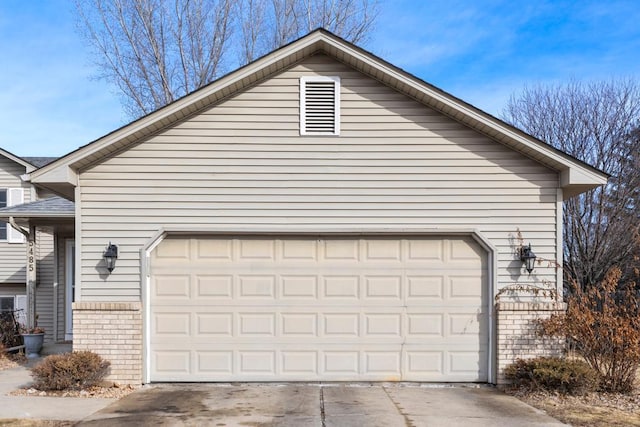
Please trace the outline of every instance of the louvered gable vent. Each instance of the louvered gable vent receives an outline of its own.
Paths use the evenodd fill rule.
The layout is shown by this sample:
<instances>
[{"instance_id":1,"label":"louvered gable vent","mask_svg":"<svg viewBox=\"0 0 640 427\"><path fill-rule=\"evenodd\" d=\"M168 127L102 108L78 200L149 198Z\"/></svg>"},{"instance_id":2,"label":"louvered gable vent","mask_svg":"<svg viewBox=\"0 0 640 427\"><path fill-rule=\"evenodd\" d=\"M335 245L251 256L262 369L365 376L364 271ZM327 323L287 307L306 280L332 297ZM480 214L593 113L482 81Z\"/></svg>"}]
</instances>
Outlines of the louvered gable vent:
<instances>
[{"instance_id":1,"label":"louvered gable vent","mask_svg":"<svg viewBox=\"0 0 640 427\"><path fill-rule=\"evenodd\" d=\"M340 128L339 112L340 110L340 79L337 77L302 77L300 81L301 91L300 97L301 101L301 115L300 122L302 135L338 135Z\"/></svg>"}]
</instances>

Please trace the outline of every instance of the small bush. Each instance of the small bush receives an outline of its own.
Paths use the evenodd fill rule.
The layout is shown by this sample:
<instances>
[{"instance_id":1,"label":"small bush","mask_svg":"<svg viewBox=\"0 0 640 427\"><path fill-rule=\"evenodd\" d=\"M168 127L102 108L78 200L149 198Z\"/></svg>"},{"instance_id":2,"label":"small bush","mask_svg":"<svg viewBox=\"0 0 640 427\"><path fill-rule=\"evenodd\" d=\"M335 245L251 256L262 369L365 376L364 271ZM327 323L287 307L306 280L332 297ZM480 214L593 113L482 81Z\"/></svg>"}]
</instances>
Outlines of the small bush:
<instances>
[{"instance_id":1,"label":"small bush","mask_svg":"<svg viewBox=\"0 0 640 427\"><path fill-rule=\"evenodd\" d=\"M11 348L22 344L19 328L19 324L16 319L15 314L13 311L4 312L0 312L0 343L6 348Z\"/></svg>"},{"instance_id":2,"label":"small bush","mask_svg":"<svg viewBox=\"0 0 640 427\"><path fill-rule=\"evenodd\" d=\"M110 363L106 361L96 354L89 351L76 352L57 355L52 355L47 357L40 363L31 369L31 374L34 379L33 387L39 390L83 390L91 387L101 382L107 374Z\"/></svg>"},{"instance_id":3,"label":"small bush","mask_svg":"<svg viewBox=\"0 0 640 427\"><path fill-rule=\"evenodd\" d=\"M541 333L546 336L564 337L574 346L576 351L600 376L600 387L601 391L629 393L633 390L636 374L640 366L640 292L635 282L621 283L621 271L617 268L612 268L606 275L603 281L597 285L584 289L575 282L569 283L571 292L568 298L568 308L566 314L554 315L548 319L540 321Z\"/></svg>"},{"instance_id":4,"label":"small bush","mask_svg":"<svg viewBox=\"0 0 640 427\"><path fill-rule=\"evenodd\" d=\"M595 390L598 385L598 373L583 361L552 357L540 357L532 359L520 359L505 368L505 377L515 386L519 388L534 391L541 390L559 392L565 394L580 395Z\"/></svg>"}]
</instances>

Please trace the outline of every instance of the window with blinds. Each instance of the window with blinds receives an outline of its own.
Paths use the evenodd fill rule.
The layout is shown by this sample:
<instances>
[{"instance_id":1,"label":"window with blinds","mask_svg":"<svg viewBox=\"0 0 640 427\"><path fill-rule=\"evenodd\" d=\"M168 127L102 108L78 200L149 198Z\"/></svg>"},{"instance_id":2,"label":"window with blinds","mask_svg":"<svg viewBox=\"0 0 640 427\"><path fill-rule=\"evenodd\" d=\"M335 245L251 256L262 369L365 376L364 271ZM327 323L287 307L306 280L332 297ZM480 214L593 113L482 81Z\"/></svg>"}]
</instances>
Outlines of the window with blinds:
<instances>
[{"instance_id":1,"label":"window with blinds","mask_svg":"<svg viewBox=\"0 0 640 427\"><path fill-rule=\"evenodd\" d=\"M340 131L340 81L339 77L302 77L300 80L300 133L303 135L339 135Z\"/></svg>"}]
</instances>

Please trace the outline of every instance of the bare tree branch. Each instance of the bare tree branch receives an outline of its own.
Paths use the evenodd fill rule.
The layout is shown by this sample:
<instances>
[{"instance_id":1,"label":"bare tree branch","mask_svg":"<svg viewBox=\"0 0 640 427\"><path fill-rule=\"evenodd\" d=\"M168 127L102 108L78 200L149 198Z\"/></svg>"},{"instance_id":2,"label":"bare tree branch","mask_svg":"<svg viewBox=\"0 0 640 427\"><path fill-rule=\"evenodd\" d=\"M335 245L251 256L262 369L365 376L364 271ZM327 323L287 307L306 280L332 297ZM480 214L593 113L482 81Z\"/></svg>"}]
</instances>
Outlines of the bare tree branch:
<instances>
[{"instance_id":1,"label":"bare tree branch","mask_svg":"<svg viewBox=\"0 0 640 427\"><path fill-rule=\"evenodd\" d=\"M512 97L503 113L504 119L532 135L572 155L609 173L612 177L608 185L570 199L564 204L564 243L566 264L574 279L586 287L594 285L602 281L607 271L614 265L619 265L623 271L631 272L637 263L633 255L638 253L638 237L640 233L638 198L638 185L640 181L640 168L636 167L640 159L640 86L635 80L618 80L585 84L573 81L565 85L531 87Z\"/></svg>"},{"instance_id":2,"label":"bare tree branch","mask_svg":"<svg viewBox=\"0 0 640 427\"><path fill-rule=\"evenodd\" d=\"M87 0L76 0L79 28L94 51L95 61L101 71L99 77L116 84L120 91L124 107L133 119L149 113L209 83L232 67L243 65L319 27L323 27L353 42L364 43L378 15L378 0Z\"/></svg>"}]
</instances>

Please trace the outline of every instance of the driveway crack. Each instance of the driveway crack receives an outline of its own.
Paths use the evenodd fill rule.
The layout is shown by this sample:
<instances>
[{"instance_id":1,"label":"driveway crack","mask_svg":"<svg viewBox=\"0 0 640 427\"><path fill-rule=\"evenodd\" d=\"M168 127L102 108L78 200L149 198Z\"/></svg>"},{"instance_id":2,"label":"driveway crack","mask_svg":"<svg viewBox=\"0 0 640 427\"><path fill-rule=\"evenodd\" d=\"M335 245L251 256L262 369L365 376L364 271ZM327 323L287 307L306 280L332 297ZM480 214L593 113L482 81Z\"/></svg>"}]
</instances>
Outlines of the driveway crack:
<instances>
[{"instance_id":1,"label":"driveway crack","mask_svg":"<svg viewBox=\"0 0 640 427\"><path fill-rule=\"evenodd\" d=\"M391 402L392 402L399 414L403 416L405 422L405 426L408 427L415 427L414 423L408 418L407 414L404 413L402 409L398 404L392 397L387 390L387 388L383 386L382 388L385 393Z\"/></svg>"},{"instance_id":2,"label":"driveway crack","mask_svg":"<svg viewBox=\"0 0 640 427\"><path fill-rule=\"evenodd\" d=\"M320 407L321 421L321 425L322 427L326 427L325 415L324 398L323 387L320 387Z\"/></svg>"}]
</instances>

